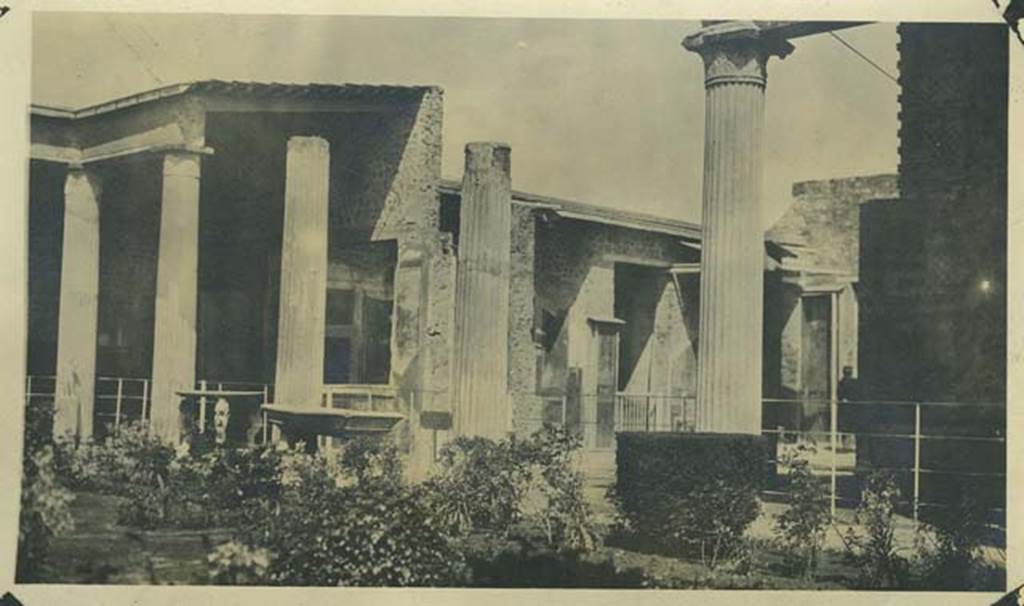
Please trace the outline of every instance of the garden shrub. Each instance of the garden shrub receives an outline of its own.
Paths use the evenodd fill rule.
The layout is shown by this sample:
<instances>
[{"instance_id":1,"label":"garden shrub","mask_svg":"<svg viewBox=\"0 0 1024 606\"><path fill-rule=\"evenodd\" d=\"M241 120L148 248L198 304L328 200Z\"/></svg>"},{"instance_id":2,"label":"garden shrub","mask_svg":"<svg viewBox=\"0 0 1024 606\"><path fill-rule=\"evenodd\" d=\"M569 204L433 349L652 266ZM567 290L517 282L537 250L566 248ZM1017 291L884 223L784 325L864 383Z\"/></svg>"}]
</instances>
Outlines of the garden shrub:
<instances>
[{"instance_id":1,"label":"garden shrub","mask_svg":"<svg viewBox=\"0 0 1024 606\"><path fill-rule=\"evenodd\" d=\"M457 438L442 449L439 473L424 484L431 505L452 532L464 535L473 531L488 531L507 536L517 524L526 521L535 522L543 530L549 546L559 549L585 551L594 549L595 537L590 508L583 495L583 477L572 459L581 444L578 437L561 428L545 427L525 439L509 439L496 442L483 438Z\"/></svg>"},{"instance_id":2,"label":"garden shrub","mask_svg":"<svg viewBox=\"0 0 1024 606\"><path fill-rule=\"evenodd\" d=\"M744 532L760 511L759 495L767 470L767 443L761 436L725 434L668 433L619 433L617 437L617 481L610 494L618 508L623 528L645 543L678 555L699 556L711 569L741 549Z\"/></svg>"},{"instance_id":3,"label":"garden shrub","mask_svg":"<svg viewBox=\"0 0 1024 606\"><path fill-rule=\"evenodd\" d=\"M971 482L960 482L956 488L957 498L949 508L939 510L927 527L928 533L920 533L921 537L934 536L932 543L919 545L920 557L918 562L920 583L924 588L935 590L947 590L996 589L988 586L987 577L992 576L981 561L980 552L986 533L985 512L975 495L974 487Z\"/></svg>"},{"instance_id":4,"label":"garden shrub","mask_svg":"<svg viewBox=\"0 0 1024 606\"><path fill-rule=\"evenodd\" d=\"M70 513L70 504L75 497L59 483L53 464L53 446L36 444L33 451L26 453L23 461L16 570L16 577L19 582L32 582L40 579L53 537L69 531L73 528L73 520Z\"/></svg>"},{"instance_id":5,"label":"garden shrub","mask_svg":"<svg viewBox=\"0 0 1024 606\"><path fill-rule=\"evenodd\" d=\"M531 464L532 488L538 493L542 505L529 517L536 517L543 529L549 546L564 550L577 551L590 551L595 547L596 533L592 519L592 511L583 494L584 478L576 463L575 456L582 443L579 436L561 427L549 426L535 432L522 446Z\"/></svg>"},{"instance_id":6,"label":"garden shrub","mask_svg":"<svg viewBox=\"0 0 1024 606\"><path fill-rule=\"evenodd\" d=\"M23 452L36 452L47 446L54 445L53 426L55 411L54 402L52 398L33 397L25 404L24 416Z\"/></svg>"},{"instance_id":7,"label":"garden shrub","mask_svg":"<svg viewBox=\"0 0 1024 606\"><path fill-rule=\"evenodd\" d=\"M63 481L73 489L94 491L108 494L121 495L133 489L134 484L156 485L158 477L166 477L168 467L175 456L175 450L156 436L151 434L142 422L133 422L121 426L117 431L100 442L85 440L77 444L73 441L65 438L58 441L58 467Z\"/></svg>"},{"instance_id":8,"label":"garden shrub","mask_svg":"<svg viewBox=\"0 0 1024 606\"><path fill-rule=\"evenodd\" d=\"M519 526L507 536L483 533L472 534L459 541L459 549L465 556L472 572L469 584L474 587L641 588L646 581L643 571L637 568L624 569L617 565L610 553L606 551L583 552L562 550L552 546L541 529Z\"/></svg>"},{"instance_id":9,"label":"garden shrub","mask_svg":"<svg viewBox=\"0 0 1024 606\"><path fill-rule=\"evenodd\" d=\"M899 554L895 540L895 510L900 501L901 493L892 474L884 471L875 471L868 475L854 519L855 525L840 535L845 545L847 557L860 570L860 583L863 587L879 589L905 588L910 580L910 569L908 560Z\"/></svg>"},{"instance_id":10,"label":"garden shrub","mask_svg":"<svg viewBox=\"0 0 1024 606\"><path fill-rule=\"evenodd\" d=\"M790 569L806 578L812 578L817 567L819 556L830 520L829 503L829 495L822 481L813 474L808 461L801 456L809 447L801 447L781 461L788 469L789 491L789 507L776 518L775 530L778 536L778 543L786 558L786 563Z\"/></svg>"},{"instance_id":11,"label":"garden shrub","mask_svg":"<svg viewBox=\"0 0 1024 606\"><path fill-rule=\"evenodd\" d=\"M52 436L53 400L34 400L25 408L25 429L22 467L18 541L15 576L18 582L31 582L40 580L53 537L70 530L74 527L69 508L74 496L60 484L55 465L55 450Z\"/></svg>"},{"instance_id":12,"label":"garden shrub","mask_svg":"<svg viewBox=\"0 0 1024 606\"><path fill-rule=\"evenodd\" d=\"M235 541L228 541L214 549L207 557L210 573L210 581L215 584L226 585L246 585L258 583L266 576L270 558L270 553L266 549L253 548Z\"/></svg>"},{"instance_id":13,"label":"garden shrub","mask_svg":"<svg viewBox=\"0 0 1024 606\"><path fill-rule=\"evenodd\" d=\"M507 534L522 517L523 502L530 479L528 454L512 440L493 441L486 438L459 436L444 446L439 453L439 472L424 485L433 507L445 525L454 532L467 533L472 530L489 530Z\"/></svg>"},{"instance_id":14,"label":"garden shrub","mask_svg":"<svg viewBox=\"0 0 1024 606\"><path fill-rule=\"evenodd\" d=\"M398 450L392 441L375 437L364 436L352 439L344 444L340 459L341 467L357 481L364 484L377 483L386 483L393 484L402 482L402 467Z\"/></svg>"},{"instance_id":15,"label":"garden shrub","mask_svg":"<svg viewBox=\"0 0 1024 606\"><path fill-rule=\"evenodd\" d=\"M425 492L419 487L409 487L400 482L382 481L380 476L363 474L353 482L320 455L298 455L287 458L282 479L282 490L277 507L262 509L262 517L255 518L239 532L238 542L247 549L269 555L265 571L259 575L250 565L244 572L254 582L278 585L377 586L442 585L456 584L465 579L464 563L428 504ZM382 451L372 456L386 459L388 455Z\"/></svg>"},{"instance_id":16,"label":"garden shrub","mask_svg":"<svg viewBox=\"0 0 1024 606\"><path fill-rule=\"evenodd\" d=\"M170 462L164 474L156 473L123 489L121 494L124 498L119 509L119 521L124 524L148 529L162 527L193 528L211 528L237 525L260 515L256 510L275 506L281 490L283 468L281 451L271 447L258 447L250 449L215 448L198 455L181 453Z\"/></svg>"}]
</instances>

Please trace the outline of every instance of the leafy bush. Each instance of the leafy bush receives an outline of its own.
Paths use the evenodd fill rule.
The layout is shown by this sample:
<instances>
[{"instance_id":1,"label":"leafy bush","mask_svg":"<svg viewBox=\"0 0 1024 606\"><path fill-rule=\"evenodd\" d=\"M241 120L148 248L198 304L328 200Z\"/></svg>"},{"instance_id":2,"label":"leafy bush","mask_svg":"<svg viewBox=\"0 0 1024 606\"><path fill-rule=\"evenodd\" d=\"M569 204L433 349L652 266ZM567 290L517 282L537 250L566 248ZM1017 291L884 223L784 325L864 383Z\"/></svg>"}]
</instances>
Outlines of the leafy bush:
<instances>
[{"instance_id":1,"label":"leafy bush","mask_svg":"<svg viewBox=\"0 0 1024 606\"><path fill-rule=\"evenodd\" d=\"M357 482L365 484L376 483L396 484L402 482L402 467L398 451L393 442L375 437L360 437L348 441L343 448L340 462L343 469L354 477Z\"/></svg>"},{"instance_id":2,"label":"leafy bush","mask_svg":"<svg viewBox=\"0 0 1024 606\"><path fill-rule=\"evenodd\" d=\"M926 543L919 545L920 558L917 563L919 567L920 583L924 588L935 590L945 590L996 589L988 586L987 578L992 574L981 562L980 552L986 531L985 520L985 511L975 496L975 489L968 481L957 486L958 496L951 507L939 511L934 519L928 526L929 533L919 533L920 538L934 537L930 545Z\"/></svg>"},{"instance_id":3,"label":"leafy bush","mask_svg":"<svg viewBox=\"0 0 1024 606\"><path fill-rule=\"evenodd\" d=\"M797 451L781 462L788 467L789 489L789 508L776 518L775 530L778 535L778 543L785 554L790 568L805 578L812 578L817 567L819 554L823 544L830 519L828 494L822 482L814 476L807 461Z\"/></svg>"},{"instance_id":4,"label":"leafy bush","mask_svg":"<svg viewBox=\"0 0 1024 606\"><path fill-rule=\"evenodd\" d=\"M643 571L637 568L624 569L617 564L609 552L602 550L586 553L553 548L542 530L516 527L507 537L484 533L470 534L459 541L459 550L464 553L472 572L469 584L475 587L538 587L641 588L645 582Z\"/></svg>"},{"instance_id":5,"label":"leafy bush","mask_svg":"<svg viewBox=\"0 0 1024 606\"><path fill-rule=\"evenodd\" d=\"M210 580L215 584L240 585L255 584L265 577L269 564L270 556L268 551L264 549L255 549L235 541L230 541L219 546L207 556L207 560L210 571Z\"/></svg>"},{"instance_id":6,"label":"leafy bush","mask_svg":"<svg viewBox=\"0 0 1024 606\"><path fill-rule=\"evenodd\" d=\"M74 528L69 506L74 496L60 484L55 468L54 444L52 438L53 400L33 400L25 411L25 423L16 568L16 579L20 582L32 582L40 579L52 538Z\"/></svg>"},{"instance_id":7,"label":"leafy bush","mask_svg":"<svg viewBox=\"0 0 1024 606\"><path fill-rule=\"evenodd\" d=\"M522 517L523 500L530 480L528 458L523 450L510 440L495 442L486 438L460 436L442 448L439 457L439 473L428 481L425 486L431 498L431 505L438 513L446 526L456 532L467 533L472 530L489 530L507 534Z\"/></svg>"},{"instance_id":8,"label":"leafy bush","mask_svg":"<svg viewBox=\"0 0 1024 606\"><path fill-rule=\"evenodd\" d=\"M18 546L16 577L19 582L31 582L39 579L53 537L69 531L74 527L69 508L74 496L60 485L53 467L53 447L33 445L36 449L25 454L23 464L19 522Z\"/></svg>"},{"instance_id":9,"label":"leafy bush","mask_svg":"<svg viewBox=\"0 0 1024 606\"><path fill-rule=\"evenodd\" d=\"M861 585L870 588L905 588L910 580L909 562L899 555L895 540L895 510L901 495L895 480L889 472L876 471L868 476L854 520L855 524L845 534L840 533L846 547L848 559L860 569Z\"/></svg>"},{"instance_id":10,"label":"leafy bush","mask_svg":"<svg viewBox=\"0 0 1024 606\"><path fill-rule=\"evenodd\" d=\"M576 551L591 551L595 546L595 531L592 520L592 511L583 494L584 478L574 460L574 454L582 444L579 436L560 427L548 427L535 433L524 445L532 465L533 483L544 504L536 513L544 530L549 546Z\"/></svg>"},{"instance_id":11,"label":"leafy bush","mask_svg":"<svg viewBox=\"0 0 1024 606\"><path fill-rule=\"evenodd\" d=\"M617 461L617 481L610 494L617 506L623 528L648 544L679 555L697 556L711 568L740 552L744 532L760 511L759 493L767 468L767 442L759 436L722 434L650 433L619 433L618 438Z\"/></svg>"},{"instance_id":12,"label":"leafy bush","mask_svg":"<svg viewBox=\"0 0 1024 606\"><path fill-rule=\"evenodd\" d=\"M36 452L47 446L52 446L54 442L53 425L55 410L54 399L34 397L29 399L25 406L24 417L23 452Z\"/></svg>"},{"instance_id":13,"label":"leafy bush","mask_svg":"<svg viewBox=\"0 0 1024 606\"><path fill-rule=\"evenodd\" d=\"M253 511L275 506L280 494L283 469L281 452L271 446L251 449L216 448L197 456L182 453L169 463L164 474L156 473L123 489L121 495L125 497L119 509L119 521L128 525L145 528L169 527L188 528L207 528L238 525L259 514Z\"/></svg>"},{"instance_id":14,"label":"leafy bush","mask_svg":"<svg viewBox=\"0 0 1024 606\"><path fill-rule=\"evenodd\" d=\"M381 476L367 474L365 468L354 481L320 455L289 455L281 481L283 488L276 508L264 508L239 534L239 543L251 550L265 550L270 558L263 574L246 567L246 575L261 583L281 585L375 586L450 585L464 579L465 570L462 558L449 541L429 505L424 490L397 482L381 481ZM379 452L372 457L386 460L389 455Z\"/></svg>"},{"instance_id":15,"label":"leafy bush","mask_svg":"<svg viewBox=\"0 0 1024 606\"><path fill-rule=\"evenodd\" d=\"M73 489L94 491L109 494L120 495L130 491L139 484L156 485L158 477L166 477L168 467L176 455L173 448L148 431L143 423L130 423L120 427L117 432L98 443L88 440L76 444L70 439L61 439L58 443L58 468L62 480Z\"/></svg>"},{"instance_id":16,"label":"leafy bush","mask_svg":"<svg viewBox=\"0 0 1024 606\"><path fill-rule=\"evenodd\" d=\"M549 427L538 431L525 440L512 439L496 442L483 438L457 438L442 449L439 473L424 484L432 506L452 532L464 535L474 531L492 531L507 536L517 524L526 520L536 521L544 530L549 546L565 549L586 551L593 548L595 541L590 509L583 495L583 477L573 462L573 455L580 445L579 438L562 429Z\"/></svg>"}]
</instances>

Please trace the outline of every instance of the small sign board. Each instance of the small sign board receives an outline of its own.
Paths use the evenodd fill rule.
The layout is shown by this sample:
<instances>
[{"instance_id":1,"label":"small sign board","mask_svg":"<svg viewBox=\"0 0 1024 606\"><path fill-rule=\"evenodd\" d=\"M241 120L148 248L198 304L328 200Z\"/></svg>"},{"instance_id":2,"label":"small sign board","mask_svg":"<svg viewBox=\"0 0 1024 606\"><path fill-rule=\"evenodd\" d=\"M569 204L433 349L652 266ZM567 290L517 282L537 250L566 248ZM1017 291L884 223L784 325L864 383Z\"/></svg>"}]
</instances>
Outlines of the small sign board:
<instances>
[{"instance_id":1,"label":"small sign board","mask_svg":"<svg viewBox=\"0 0 1024 606\"><path fill-rule=\"evenodd\" d=\"M420 413L420 423L423 428L435 430L450 430L452 427L452 414L448 411L431 411L425 410Z\"/></svg>"}]
</instances>

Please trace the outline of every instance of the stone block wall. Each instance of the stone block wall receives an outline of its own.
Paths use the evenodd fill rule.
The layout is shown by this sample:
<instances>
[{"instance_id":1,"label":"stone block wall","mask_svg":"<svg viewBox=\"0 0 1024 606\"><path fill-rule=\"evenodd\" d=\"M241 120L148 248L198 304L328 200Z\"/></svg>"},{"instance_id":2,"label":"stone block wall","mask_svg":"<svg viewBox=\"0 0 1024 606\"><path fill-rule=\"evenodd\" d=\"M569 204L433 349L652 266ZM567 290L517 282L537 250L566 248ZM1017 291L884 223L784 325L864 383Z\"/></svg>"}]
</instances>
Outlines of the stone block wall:
<instances>
[{"instance_id":1,"label":"stone block wall","mask_svg":"<svg viewBox=\"0 0 1024 606\"><path fill-rule=\"evenodd\" d=\"M863 376L866 386L885 398L1004 401L1005 397L1007 146L1008 31L1004 25L911 23L900 24L900 201L878 204L863 215L861 290L865 311L861 327L861 365L872 370Z\"/></svg>"},{"instance_id":2,"label":"stone block wall","mask_svg":"<svg viewBox=\"0 0 1024 606\"><path fill-rule=\"evenodd\" d=\"M792 190L793 205L768 232L768 238L781 242L801 243L814 250L810 259L815 268L841 270L857 276L859 265L859 248L860 204L870 200L896 197L898 193L898 177L893 174L876 175L794 183Z\"/></svg>"}]
</instances>

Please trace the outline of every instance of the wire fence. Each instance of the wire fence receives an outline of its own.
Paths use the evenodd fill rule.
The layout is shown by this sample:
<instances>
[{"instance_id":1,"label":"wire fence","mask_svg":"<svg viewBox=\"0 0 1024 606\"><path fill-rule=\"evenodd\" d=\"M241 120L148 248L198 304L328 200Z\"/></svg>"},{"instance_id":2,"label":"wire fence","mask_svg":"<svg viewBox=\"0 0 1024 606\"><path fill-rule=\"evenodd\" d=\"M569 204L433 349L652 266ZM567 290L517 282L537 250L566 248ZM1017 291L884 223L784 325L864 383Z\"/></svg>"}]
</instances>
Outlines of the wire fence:
<instances>
[{"instance_id":1,"label":"wire fence","mask_svg":"<svg viewBox=\"0 0 1024 606\"><path fill-rule=\"evenodd\" d=\"M904 496L900 512L919 520L951 506L965 489L983 506L990 524L1005 529L1006 470L1005 405L999 402L839 401L824 399L768 399L763 400L762 433L774 443L773 473L765 497L784 499L788 493L787 456L796 455L807 460L812 472L827 483L830 508L858 506L867 476L876 471L892 473ZM697 431L696 398L689 396L619 393L614 396L594 394L578 396L578 403L566 402L566 406L580 408L578 426L585 448L599 450L614 449L614 434L623 431L658 432Z\"/></svg>"},{"instance_id":2,"label":"wire fence","mask_svg":"<svg viewBox=\"0 0 1024 606\"><path fill-rule=\"evenodd\" d=\"M871 471L888 471L895 476L906 499L907 514L917 520L931 511L947 507L955 498L954 491L967 485L987 508L994 524L1005 527L1006 467L1005 404L913 401L839 401L824 399L769 399L764 399L762 433L775 443L774 476L765 496L784 497L787 490L786 456L798 451L817 475L827 482L831 508L857 506L864 480ZM612 394L510 394L510 428L556 424L577 430L586 450L613 450L616 433L629 431L656 432L697 431L697 408L694 396L620 392ZM151 383L149 378L98 376L95 387L96 437L107 435L125 423L151 419ZM396 409L404 398L414 410L451 410L447 390L401 389L387 385L326 385L321 405L365 410ZM196 404L196 419L201 432L210 421L211 403L222 397L233 403L241 400L257 412L260 404L274 401L274 385L260 382L198 379L188 399ZM53 376L34 375L26 378L26 400L54 397L56 380ZM534 400L540 409L516 409L515 401ZM246 422L259 424L259 415L249 415ZM250 441L258 430L249 430Z\"/></svg>"}]
</instances>

